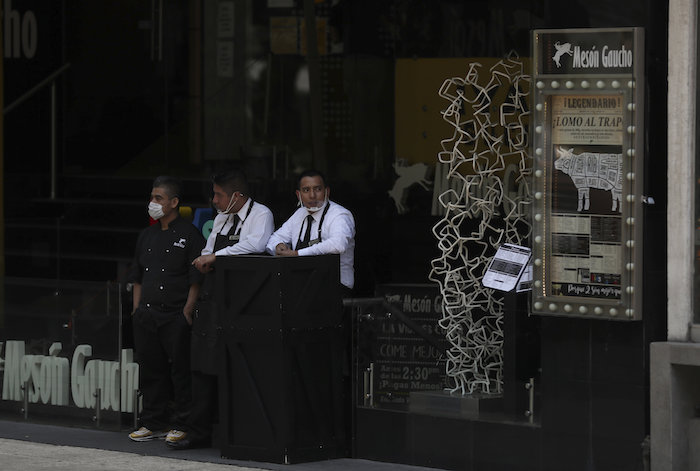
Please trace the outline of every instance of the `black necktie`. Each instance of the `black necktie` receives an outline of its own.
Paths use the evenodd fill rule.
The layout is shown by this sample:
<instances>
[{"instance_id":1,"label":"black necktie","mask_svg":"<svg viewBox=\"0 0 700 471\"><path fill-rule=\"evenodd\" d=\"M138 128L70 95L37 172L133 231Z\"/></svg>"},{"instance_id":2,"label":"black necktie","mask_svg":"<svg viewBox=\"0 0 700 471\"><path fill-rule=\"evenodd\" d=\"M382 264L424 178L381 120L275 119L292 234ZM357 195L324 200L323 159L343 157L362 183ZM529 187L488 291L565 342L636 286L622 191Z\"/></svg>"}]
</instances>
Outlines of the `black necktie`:
<instances>
[{"instance_id":1,"label":"black necktie","mask_svg":"<svg viewBox=\"0 0 700 471\"><path fill-rule=\"evenodd\" d=\"M302 243L307 248L310 241L310 238L311 226L313 222L313 217L312 215L308 215L306 219L307 219L307 226L306 230Z\"/></svg>"},{"instance_id":2,"label":"black necktie","mask_svg":"<svg viewBox=\"0 0 700 471\"><path fill-rule=\"evenodd\" d=\"M229 232L230 234L235 235L236 233L236 229L240 220L240 218L236 213L233 218L233 224Z\"/></svg>"}]
</instances>

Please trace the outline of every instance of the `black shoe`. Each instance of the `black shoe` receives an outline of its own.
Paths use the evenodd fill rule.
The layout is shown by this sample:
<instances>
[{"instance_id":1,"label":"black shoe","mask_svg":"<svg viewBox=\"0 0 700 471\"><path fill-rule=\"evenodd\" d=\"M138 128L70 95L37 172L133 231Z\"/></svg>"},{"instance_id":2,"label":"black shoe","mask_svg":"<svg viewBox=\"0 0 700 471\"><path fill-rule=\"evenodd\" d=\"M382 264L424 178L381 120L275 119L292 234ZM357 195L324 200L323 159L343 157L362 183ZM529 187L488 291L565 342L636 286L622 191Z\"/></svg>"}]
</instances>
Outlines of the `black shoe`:
<instances>
[{"instance_id":1,"label":"black shoe","mask_svg":"<svg viewBox=\"0 0 700 471\"><path fill-rule=\"evenodd\" d=\"M187 436L177 441L166 441L166 444L171 448L175 450L182 450L200 448L206 448L210 446L210 439L195 439Z\"/></svg>"}]
</instances>

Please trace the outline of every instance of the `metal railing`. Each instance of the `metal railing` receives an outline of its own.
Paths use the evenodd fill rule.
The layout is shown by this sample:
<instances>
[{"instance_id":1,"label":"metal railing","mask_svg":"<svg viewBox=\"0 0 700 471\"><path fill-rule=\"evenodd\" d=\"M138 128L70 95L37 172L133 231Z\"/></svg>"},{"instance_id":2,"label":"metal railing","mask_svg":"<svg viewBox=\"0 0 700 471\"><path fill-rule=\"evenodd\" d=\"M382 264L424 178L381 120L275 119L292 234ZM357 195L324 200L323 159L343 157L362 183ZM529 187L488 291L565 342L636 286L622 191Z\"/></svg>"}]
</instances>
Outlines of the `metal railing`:
<instances>
[{"instance_id":1,"label":"metal railing","mask_svg":"<svg viewBox=\"0 0 700 471\"><path fill-rule=\"evenodd\" d=\"M56 194L56 173L57 169L56 158L56 79L64 73L72 64L66 63L18 98L3 109L3 115L6 115L40 91L50 85L51 87L51 181L50 198L55 200Z\"/></svg>"}]
</instances>

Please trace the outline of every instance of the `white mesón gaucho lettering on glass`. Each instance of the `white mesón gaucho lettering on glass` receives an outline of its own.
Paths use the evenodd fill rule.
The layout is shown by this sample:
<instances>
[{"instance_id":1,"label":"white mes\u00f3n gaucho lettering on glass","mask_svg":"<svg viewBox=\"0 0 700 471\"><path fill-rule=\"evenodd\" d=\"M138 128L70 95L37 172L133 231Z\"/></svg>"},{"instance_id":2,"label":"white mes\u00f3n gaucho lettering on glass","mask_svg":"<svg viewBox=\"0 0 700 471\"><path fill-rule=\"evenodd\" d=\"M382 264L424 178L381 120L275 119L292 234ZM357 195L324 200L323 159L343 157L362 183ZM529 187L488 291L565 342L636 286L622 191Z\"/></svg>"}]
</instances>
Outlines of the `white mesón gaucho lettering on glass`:
<instances>
[{"instance_id":1,"label":"white mes\u00f3n gaucho lettering on glass","mask_svg":"<svg viewBox=\"0 0 700 471\"><path fill-rule=\"evenodd\" d=\"M41 403L68 407L71 395L75 406L79 408L94 408L96 404L96 391L101 390L101 409L125 412L134 412L134 391L138 388L139 374L139 365L133 362L133 350L124 348L121 353L121 363L123 367L120 371L120 362L95 359L86 361L92 354L92 345L80 345L76 347L71 362L66 358L58 356L62 349L62 343L55 342L49 348L48 355L26 355L24 341L6 341L5 350L2 396L3 400L19 401L24 399L22 387L25 383L29 386L26 392L30 403Z\"/></svg>"},{"instance_id":2,"label":"white mes\u00f3n gaucho lettering on glass","mask_svg":"<svg viewBox=\"0 0 700 471\"><path fill-rule=\"evenodd\" d=\"M37 51L39 34L37 17L32 10L20 11L14 8L11 0L4 0L2 4L4 39L4 58L9 59L33 59L36 55ZM22 4L21 0L15 3Z\"/></svg>"}]
</instances>

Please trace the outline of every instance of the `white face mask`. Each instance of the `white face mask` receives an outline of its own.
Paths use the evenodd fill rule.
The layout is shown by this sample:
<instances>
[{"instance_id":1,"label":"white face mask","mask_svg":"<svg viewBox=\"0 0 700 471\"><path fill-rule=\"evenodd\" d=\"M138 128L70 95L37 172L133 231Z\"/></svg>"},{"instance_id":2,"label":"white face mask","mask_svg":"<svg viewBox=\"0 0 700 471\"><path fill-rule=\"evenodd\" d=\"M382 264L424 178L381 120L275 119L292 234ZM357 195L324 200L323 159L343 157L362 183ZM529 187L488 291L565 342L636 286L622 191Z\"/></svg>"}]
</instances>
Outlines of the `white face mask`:
<instances>
[{"instance_id":1,"label":"white face mask","mask_svg":"<svg viewBox=\"0 0 700 471\"><path fill-rule=\"evenodd\" d=\"M157 220L163 217L164 215L162 205L159 204L154 202L150 202L148 206L148 213L151 218L155 220Z\"/></svg>"},{"instance_id":2,"label":"white face mask","mask_svg":"<svg viewBox=\"0 0 700 471\"><path fill-rule=\"evenodd\" d=\"M238 199L238 195L237 197L233 198L233 194L226 209L227 210L222 211L217 209L217 213L220 214L228 214L232 209L235 205Z\"/></svg>"},{"instance_id":3,"label":"white face mask","mask_svg":"<svg viewBox=\"0 0 700 471\"><path fill-rule=\"evenodd\" d=\"M301 197L298 198L300 206L303 206L309 213L313 213L317 212L321 210L327 205L328 201L328 191L326 191L323 203L319 206L315 207L305 207L302 202Z\"/></svg>"}]
</instances>

